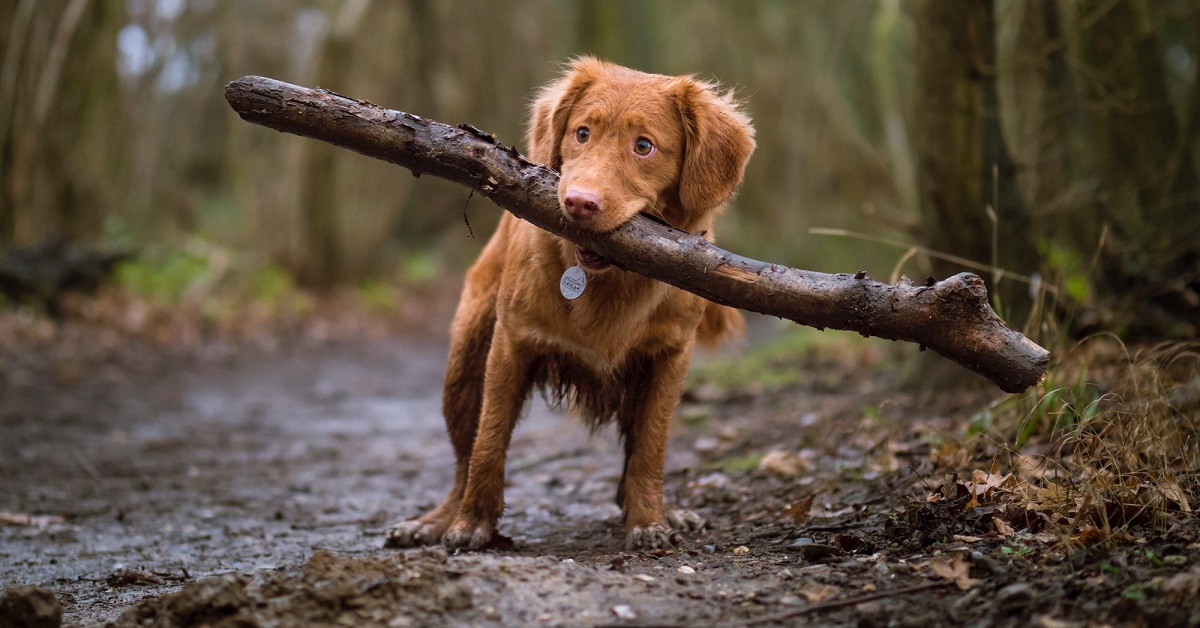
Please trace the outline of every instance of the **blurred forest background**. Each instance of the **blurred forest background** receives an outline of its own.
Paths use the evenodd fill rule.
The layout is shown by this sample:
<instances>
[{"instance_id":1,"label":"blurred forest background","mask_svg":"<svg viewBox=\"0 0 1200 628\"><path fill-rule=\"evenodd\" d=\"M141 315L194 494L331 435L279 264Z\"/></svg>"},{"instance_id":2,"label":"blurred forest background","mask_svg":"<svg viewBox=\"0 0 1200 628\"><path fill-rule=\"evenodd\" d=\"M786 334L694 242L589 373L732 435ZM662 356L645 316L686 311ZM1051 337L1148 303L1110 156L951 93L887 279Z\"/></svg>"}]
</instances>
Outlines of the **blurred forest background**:
<instances>
[{"instance_id":1,"label":"blurred forest background","mask_svg":"<svg viewBox=\"0 0 1200 628\"><path fill-rule=\"evenodd\" d=\"M267 294L283 289L405 285L457 276L479 251L501 211L461 188L316 142L243 123L223 101L224 83L250 73L323 88L453 124L467 122L520 146L531 93L573 55L591 53L647 71L710 77L737 89L758 129L759 146L742 189L718 228L720 245L752 257L825 272L867 271L878 279L941 277L967 269L986 277L1002 315L1035 338L1112 330L1129 337L1194 338L1200 330L1200 80L1200 5L1193 0L756 0L260 0L6 0L0 4L0 237L0 285L9 303L22 301L21 285L47 275L21 265L61 243L135 253L116 275L125 287L165 301L202 297L210 287L233 282ZM467 238L464 207L477 238Z\"/></svg>"}]
</instances>

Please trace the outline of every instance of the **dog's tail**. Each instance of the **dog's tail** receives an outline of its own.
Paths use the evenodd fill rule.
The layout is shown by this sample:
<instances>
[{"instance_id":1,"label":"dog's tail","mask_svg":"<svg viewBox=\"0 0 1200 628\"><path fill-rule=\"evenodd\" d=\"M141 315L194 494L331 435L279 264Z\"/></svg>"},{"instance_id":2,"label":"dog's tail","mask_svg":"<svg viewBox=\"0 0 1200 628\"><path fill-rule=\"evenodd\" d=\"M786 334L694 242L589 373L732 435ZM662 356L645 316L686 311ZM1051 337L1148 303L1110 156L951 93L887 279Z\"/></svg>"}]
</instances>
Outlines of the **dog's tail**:
<instances>
[{"instance_id":1,"label":"dog's tail","mask_svg":"<svg viewBox=\"0 0 1200 628\"><path fill-rule=\"evenodd\" d=\"M732 308L707 301L703 316L697 330L697 339L702 346L713 348L723 341L742 337L745 332L745 321L740 312Z\"/></svg>"}]
</instances>

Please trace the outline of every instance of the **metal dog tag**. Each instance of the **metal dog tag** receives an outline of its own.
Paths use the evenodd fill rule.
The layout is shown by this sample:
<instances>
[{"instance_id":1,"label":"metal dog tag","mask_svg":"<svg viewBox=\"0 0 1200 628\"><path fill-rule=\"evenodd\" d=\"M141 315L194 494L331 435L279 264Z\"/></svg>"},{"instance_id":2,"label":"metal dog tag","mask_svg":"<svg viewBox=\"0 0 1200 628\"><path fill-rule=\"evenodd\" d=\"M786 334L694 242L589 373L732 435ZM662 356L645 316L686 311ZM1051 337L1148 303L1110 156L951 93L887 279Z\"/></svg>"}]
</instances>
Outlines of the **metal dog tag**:
<instances>
[{"instance_id":1,"label":"metal dog tag","mask_svg":"<svg viewBox=\"0 0 1200 628\"><path fill-rule=\"evenodd\" d=\"M573 300L577 298L582 294L586 287L587 281L586 274L580 266L576 265L567 269L560 278L560 290L563 296L569 300Z\"/></svg>"}]
</instances>

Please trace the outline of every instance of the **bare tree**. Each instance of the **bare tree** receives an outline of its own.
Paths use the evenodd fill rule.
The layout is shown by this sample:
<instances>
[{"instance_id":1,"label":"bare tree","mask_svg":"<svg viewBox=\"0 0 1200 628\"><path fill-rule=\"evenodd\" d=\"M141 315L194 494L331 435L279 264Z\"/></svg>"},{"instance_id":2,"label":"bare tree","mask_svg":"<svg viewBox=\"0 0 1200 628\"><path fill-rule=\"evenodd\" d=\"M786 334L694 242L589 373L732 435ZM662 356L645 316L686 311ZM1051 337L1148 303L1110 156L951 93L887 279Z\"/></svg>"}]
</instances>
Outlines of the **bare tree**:
<instances>
[{"instance_id":1,"label":"bare tree","mask_svg":"<svg viewBox=\"0 0 1200 628\"><path fill-rule=\"evenodd\" d=\"M123 3L94 3L83 0L48 2L21 0L0 5L0 36L5 37L0 51L0 242L31 244L49 237L87 237L98 232L104 214L114 211L119 200L108 180L119 178L125 136L122 118L113 116L120 98L116 69L116 32L123 18Z\"/></svg>"},{"instance_id":2,"label":"bare tree","mask_svg":"<svg viewBox=\"0 0 1200 628\"><path fill-rule=\"evenodd\" d=\"M917 34L916 55L917 77L915 140L919 195L922 215L921 236L928 249L996 267L989 280L994 301L1010 320L1022 321L1032 305L1026 286L1005 280L1001 271L1028 276L1037 270L1037 255L1032 242L1029 212L1016 181L1016 171L1002 132L996 86L996 54L993 0L966 0L959 2L923 0L915 4ZM933 262L934 275L945 274L961 266L940 259Z\"/></svg>"},{"instance_id":3,"label":"bare tree","mask_svg":"<svg viewBox=\"0 0 1200 628\"><path fill-rule=\"evenodd\" d=\"M1100 270L1093 283L1099 295L1095 316L1083 321L1091 329L1124 329L1136 335L1169 336L1194 336L1200 332L1200 208L1200 183L1194 159L1200 121L1200 70L1195 69L1183 108L1186 122L1181 124L1167 84L1164 52L1153 24L1150 5L1144 0L1076 0L1070 17L1077 44L1078 79L1083 88L1093 136L1085 138L1097 157L1100 188L1095 207L1079 209L1113 228L1100 255ZM1200 11L1193 6L1191 24L1200 27Z\"/></svg>"}]
</instances>

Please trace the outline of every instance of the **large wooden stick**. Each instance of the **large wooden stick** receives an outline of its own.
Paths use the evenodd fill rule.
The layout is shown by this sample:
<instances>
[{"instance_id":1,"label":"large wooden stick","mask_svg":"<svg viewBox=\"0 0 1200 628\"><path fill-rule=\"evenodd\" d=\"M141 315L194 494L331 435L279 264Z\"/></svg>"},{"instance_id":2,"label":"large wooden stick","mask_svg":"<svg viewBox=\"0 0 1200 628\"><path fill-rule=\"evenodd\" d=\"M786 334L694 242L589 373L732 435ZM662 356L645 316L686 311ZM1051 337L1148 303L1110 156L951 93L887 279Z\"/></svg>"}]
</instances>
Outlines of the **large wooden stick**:
<instances>
[{"instance_id":1,"label":"large wooden stick","mask_svg":"<svg viewBox=\"0 0 1200 628\"><path fill-rule=\"evenodd\" d=\"M917 286L906 280L894 285L874 281L863 274L824 274L756 261L725 251L700 237L639 216L610 233L595 233L565 220L557 204L558 173L522 158L517 151L469 125L454 127L324 90L300 87L267 78L248 76L227 84L226 99L244 120L282 131L317 139L408 168L416 175L429 174L472 188L522 219L603 255L619 267L677 286L716 302L787 319L812 327L855 331L863 335L919 343L987 378L1007 392L1020 392L1037 383L1047 368L1049 352L1005 324L989 305L984 280L967 272L939 281Z\"/></svg>"}]
</instances>

